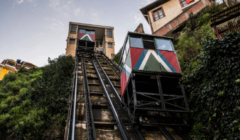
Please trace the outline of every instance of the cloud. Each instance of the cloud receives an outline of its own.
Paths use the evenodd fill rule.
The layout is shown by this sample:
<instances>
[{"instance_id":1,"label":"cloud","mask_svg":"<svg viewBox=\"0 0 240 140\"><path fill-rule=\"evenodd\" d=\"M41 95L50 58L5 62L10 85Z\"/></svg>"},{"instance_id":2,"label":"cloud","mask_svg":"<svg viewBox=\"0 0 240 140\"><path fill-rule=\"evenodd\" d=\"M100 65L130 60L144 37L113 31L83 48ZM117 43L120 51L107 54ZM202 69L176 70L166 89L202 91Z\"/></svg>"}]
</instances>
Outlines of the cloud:
<instances>
[{"instance_id":1,"label":"cloud","mask_svg":"<svg viewBox=\"0 0 240 140\"><path fill-rule=\"evenodd\" d=\"M50 23L47 25L45 25L45 27L50 29L51 30L55 32L57 31L58 32L62 32L65 27L64 26L63 22L61 22L61 21L54 18L49 18L47 17L44 19Z\"/></svg>"},{"instance_id":2,"label":"cloud","mask_svg":"<svg viewBox=\"0 0 240 140\"><path fill-rule=\"evenodd\" d=\"M36 7L36 5L35 1L37 0L15 0L13 4L15 5L16 4L20 5L21 4L27 2L29 2L35 5Z\"/></svg>"},{"instance_id":3,"label":"cloud","mask_svg":"<svg viewBox=\"0 0 240 140\"><path fill-rule=\"evenodd\" d=\"M72 0L67 0L69 1L63 0L49 0L49 7L53 9L54 11L58 12L62 15L69 16L69 14L74 14L75 12L75 16L76 14L75 10L71 10L75 8L75 6L72 2Z\"/></svg>"},{"instance_id":4,"label":"cloud","mask_svg":"<svg viewBox=\"0 0 240 140\"><path fill-rule=\"evenodd\" d=\"M80 9L81 8L77 8L76 10L75 8L75 16L80 16L84 15L85 11Z\"/></svg>"},{"instance_id":5,"label":"cloud","mask_svg":"<svg viewBox=\"0 0 240 140\"><path fill-rule=\"evenodd\" d=\"M18 0L16 1L18 5L19 4L20 4L24 2L24 0Z\"/></svg>"},{"instance_id":6,"label":"cloud","mask_svg":"<svg viewBox=\"0 0 240 140\"><path fill-rule=\"evenodd\" d=\"M142 19L142 15L140 14L135 14L134 16L134 20L135 24L141 23L140 22Z\"/></svg>"},{"instance_id":7,"label":"cloud","mask_svg":"<svg viewBox=\"0 0 240 140\"><path fill-rule=\"evenodd\" d=\"M91 15L90 19L96 21L98 21L100 16L99 17L99 13L97 12L92 12Z\"/></svg>"},{"instance_id":8,"label":"cloud","mask_svg":"<svg viewBox=\"0 0 240 140\"><path fill-rule=\"evenodd\" d=\"M155 0L144 0L140 3L143 5L147 5L153 2L153 1L157 1Z\"/></svg>"},{"instance_id":9,"label":"cloud","mask_svg":"<svg viewBox=\"0 0 240 140\"><path fill-rule=\"evenodd\" d=\"M50 0L49 8L50 7L54 9L57 9L60 5L60 0Z\"/></svg>"}]
</instances>

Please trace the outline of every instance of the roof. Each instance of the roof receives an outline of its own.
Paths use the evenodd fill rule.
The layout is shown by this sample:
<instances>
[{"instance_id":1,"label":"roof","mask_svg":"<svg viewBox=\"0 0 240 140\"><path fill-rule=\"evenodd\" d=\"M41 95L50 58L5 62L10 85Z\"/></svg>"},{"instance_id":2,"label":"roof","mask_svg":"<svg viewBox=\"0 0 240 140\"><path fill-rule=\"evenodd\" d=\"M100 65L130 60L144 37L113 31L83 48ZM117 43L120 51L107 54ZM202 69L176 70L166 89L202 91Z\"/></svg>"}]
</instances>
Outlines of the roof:
<instances>
[{"instance_id":1,"label":"roof","mask_svg":"<svg viewBox=\"0 0 240 140\"><path fill-rule=\"evenodd\" d=\"M105 28L114 29L114 27L108 26L96 25L83 23L71 22L68 24L75 24L76 25L85 26L97 28Z\"/></svg>"},{"instance_id":2,"label":"roof","mask_svg":"<svg viewBox=\"0 0 240 140\"><path fill-rule=\"evenodd\" d=\"M156 0L156 1L151 3L140 9L140 11L141 11L143 15L148 15L148 11L153 9L166 2L170 0ZM147 17L145 16L144 16L147 21L148 22L149 22Z\"/></svg>"},{"instance_id":3,"label":"roof","mask_svg":"<svg viewBox=\"0 0 240 140\"><path fill-rule=\"evenodd\" d=\"M173 37L161 36L160 36L149 34L140 33L132 32L131 33L129 30L128 35L134 35L145 36L149 36L159 38L171 39L171 40L175 39Z\"/></svg>"}]
</instances>

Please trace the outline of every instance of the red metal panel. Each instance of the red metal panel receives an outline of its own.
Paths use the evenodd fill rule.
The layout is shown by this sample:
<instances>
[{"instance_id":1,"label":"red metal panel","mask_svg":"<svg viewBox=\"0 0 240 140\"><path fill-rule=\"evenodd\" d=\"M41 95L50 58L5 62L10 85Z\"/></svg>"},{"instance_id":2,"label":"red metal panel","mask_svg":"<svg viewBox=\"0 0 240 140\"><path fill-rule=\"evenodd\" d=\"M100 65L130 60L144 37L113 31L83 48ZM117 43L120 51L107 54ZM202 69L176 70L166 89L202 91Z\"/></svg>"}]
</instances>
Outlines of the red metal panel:
<instances>
[{"instance_id":1,"label":"red metal panel","mask_svg":"<svg viewBox=\"0 0 240 140\"><path fill-rule=\"evenodd\" d=\"M130 47L131 60L132 64L132 68L133 70L136 64L139 59L139 58L142 53L144 49L138 48L136 48Z\"/></svg>"},{"instance_id":2,"label":"red metal panel","mask_svg":"<svg viewBox=\"0 0 240 140\"><path fill-rule=\"evenodd\" d=\"M95 43L95 35L90 34L92 35L90 35L94 41Z\"/></svg>"},{"instance_id":3,"label":"red metal panel","mask_svg":"<svg viewBox=\"0 0 240 140\"><path fill-rule=\"evenodd\" d=\"M79 38L81 38L84 34L85 33L79 33Z\"/></svg>"},{"instance_id":4,"label":"red metal panel","mask_svg":"<svg viewBox=\"0 0 240 140\"><path fill-rule=\"evenodd\" d=\"M121 96L122 98L127 84L126 77L127 77L125 73L123 72L125 71L122 71L120 79L121 83Z\"/></svg>"},{"instance_id":5,"label":"red metal panel","mask_svg":"<svg viewBox=\"0 0 240 140\"><path fill-rule=\"evenodd\" d=\"M178 61L177 57L175 53L176 52L168 51L159 50L160 52L167 60L175 69L177 72L181 73L180 67Z\"/></svg>"}]
</instances>

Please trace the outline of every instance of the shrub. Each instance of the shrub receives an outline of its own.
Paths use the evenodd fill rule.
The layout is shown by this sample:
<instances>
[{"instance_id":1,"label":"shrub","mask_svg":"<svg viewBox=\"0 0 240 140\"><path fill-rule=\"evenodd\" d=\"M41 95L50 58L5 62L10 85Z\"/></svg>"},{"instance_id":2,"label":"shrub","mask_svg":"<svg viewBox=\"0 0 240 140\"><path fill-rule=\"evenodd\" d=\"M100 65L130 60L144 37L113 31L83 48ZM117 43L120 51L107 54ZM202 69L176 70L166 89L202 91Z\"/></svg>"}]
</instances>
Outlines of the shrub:
<instances>
[{"instance_id":1,"label":"shrub","mask_svg":"<svg viewBox=\"0 0 240 140\"><path fill-rule=\"evenodd\" d=\"M14 73L8 73L10 74L6 74L3 79L4 82L8 82L15 81L17 79L17 75Z\"/></svg>"},{"instance_id":2,"label":"shrub","mask_svg":"<svg viewBox=\"0 0 240 140\"><path fill-rule=\"evenodd\" d=\"M240 139L240 98L240 86L239 82L240 76L239 72L240 70L240 33L232 33L224 36L222 40L213 38L208 36L206 40L203 44L203 54L199 57L199 61L201 62L199 67L195 69L193 73L187 75L187 78L191 79L192 83L185 88L191 93L190 104L192 110L192 114L194 122L192 133L192 135L200 139Z\"/></svg>"}]
</instances>

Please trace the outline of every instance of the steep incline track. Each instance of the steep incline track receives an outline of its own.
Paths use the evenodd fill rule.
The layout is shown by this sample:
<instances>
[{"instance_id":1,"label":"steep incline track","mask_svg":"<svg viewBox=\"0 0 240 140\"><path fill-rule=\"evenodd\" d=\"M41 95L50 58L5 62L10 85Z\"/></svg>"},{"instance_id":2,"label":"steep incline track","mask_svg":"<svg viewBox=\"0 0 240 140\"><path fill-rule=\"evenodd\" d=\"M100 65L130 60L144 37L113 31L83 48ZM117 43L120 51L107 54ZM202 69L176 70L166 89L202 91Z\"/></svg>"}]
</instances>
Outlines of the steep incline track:
<instances>
[{"instance_id":1,"label":"steep incline track","mask_svg":"<svg viewBox=\"0 0 240 140\"><path fill-rule=\"evenodd\" d=\"M119 67L115 64L103 54L97 54L82 52L78 52L76 62L75 76L73 82L73 91L71 95L70 94L71 103L69 107L69 113L67 127L66 131L65 140L86 140L84 139L93 140L110 140L114 139L133 140L180 140L189 140L188 136L184 134L176 128L160 126L156 127L157 126L144 127L140 130L138 130L138 126L134 126L130 123L130 119L127 114L124 103L122 104L120 96L121 91L120 82L120 71ZM163 123L158 121L153 118L151 119L157 123ZM147 112L146 115L151 115L151 112Z\"/></svg>"}]
</instances>

